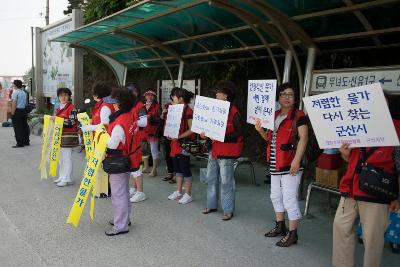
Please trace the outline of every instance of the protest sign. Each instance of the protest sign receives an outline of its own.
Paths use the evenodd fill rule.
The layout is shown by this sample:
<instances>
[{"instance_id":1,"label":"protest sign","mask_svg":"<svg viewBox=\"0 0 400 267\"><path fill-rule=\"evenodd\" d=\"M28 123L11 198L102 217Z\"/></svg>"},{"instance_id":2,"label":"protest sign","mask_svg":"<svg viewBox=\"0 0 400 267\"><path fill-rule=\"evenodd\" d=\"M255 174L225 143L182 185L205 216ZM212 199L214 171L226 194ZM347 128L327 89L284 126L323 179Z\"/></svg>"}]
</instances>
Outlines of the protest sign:
<instances>
[{"instance_id":1,"label":"protest sign","mask_svg":"<svg viewBox=\"0 0 400 267\"><path fill-rule=\"evenodd\" d=\"M219 141L223 142L225 137L226 127L230 106L230 102L228 101L217 100L217 99L200 96L196 96L194 108L194 112L193 117L192 126L191 130L196 133L200 134L204 132L206 136Z\"/></svg>"},{"instance_id":2,"label":"protest sign","mask_svg":"<svg viewBox=\"0 0 400 267\"><path fill-rule=\"evenodd\" d=\"M320 148L339 148L342 144L347 143L354 147L393 146L398 146L399 142L380 83L375 84L367 85L303 98L304 103L315 132Z\"/></svg>"},{"instance_id":3,"label":"protest sign","mask_svg":"<svg viewBox=\"0 0 400 267\"><path fill-rule=\"evenodd\" d=\"M248 93L247 116L247 122L251 124L255 124L256 120L260 119L262 123L262 127L273 130L274 128L274 118L276 102L275 100L276 96L276 80L248 80Z\"/></svg>"},{"instance_id":4,"label":"protest sign","mask_svg":"<svg viewBox=\"0 0 400 267\"><path fill-rule=\"evenodd\" d=\"M164 136L172 138L178 138L179 132L182 116L184 105L185 104L177 104L175 105L170 105L169 104L167 117L164 132Z\"/></svg>"}]
</instances>

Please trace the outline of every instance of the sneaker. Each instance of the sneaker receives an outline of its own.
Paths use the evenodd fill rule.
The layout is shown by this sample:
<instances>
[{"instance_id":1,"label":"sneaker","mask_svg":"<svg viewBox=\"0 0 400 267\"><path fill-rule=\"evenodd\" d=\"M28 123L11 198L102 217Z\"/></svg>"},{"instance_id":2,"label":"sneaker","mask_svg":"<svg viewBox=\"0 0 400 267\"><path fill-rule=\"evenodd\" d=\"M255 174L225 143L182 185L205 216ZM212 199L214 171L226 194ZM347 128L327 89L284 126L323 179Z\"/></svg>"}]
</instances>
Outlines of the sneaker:
<instances>
[{"instance_id":1,"label":"sneaker","mask_svg":"<svg viewBox=\"0 0 400 267\"><path fill-rule=\"evenodd\" d=\"M176 200L181 198L183 194L177 191L175 191L167 197L169 198L167 199L172 200Z\"/></svg>"},{"instance_id":2,"label":"sneaker","mask_svg":"<svg viewBox=\"0 0 400 267\"><path fill-rule=\"evenodd\" d=\"M57 183L61 182L61 178L59 178L57 179L52 182Z\"/></svg>"},{"instance_id":3,"label":"sneaker","mask_svg":"<svg viewBox=\"0 0 400 267\"><path fill-rule=\"evenodd\" d=\"M130 202L133 203L141 202L142 201L146 200L146 196L144 192L136 192L135 195L134 195L130 198Z\"/></svg>"},{"instance_id":4,"label":"sneaker","mask_svg":"<svg viewBox=\"0 0 400 267\"><path fill-rule=\"evenodd\" d=\"M56 184L58 187L63 187L73 185L73 182L61 182L63 181L59 182Z\"/></svg>"},{"instance_id":5,"label":"sneaker","mask_svg":"<svg viewBox=\"0 0 400 267\"><path fill-rule=\"evenodd\" d=\"M193 200L192 196L191 196L186 193L185 193L182 198L177 202L180 204L187 204L193 201Z\"/></svg>"},{"instance_id":6,"label":"sneaker","mask_svg":"<svg viewBox=\"0 0 400 267\"><path fill-rule=\"evenodd\" d=\"M131 197L136 194L136 188L129 188L129 192L130 196Z\"/></svg>"}]
</instances>

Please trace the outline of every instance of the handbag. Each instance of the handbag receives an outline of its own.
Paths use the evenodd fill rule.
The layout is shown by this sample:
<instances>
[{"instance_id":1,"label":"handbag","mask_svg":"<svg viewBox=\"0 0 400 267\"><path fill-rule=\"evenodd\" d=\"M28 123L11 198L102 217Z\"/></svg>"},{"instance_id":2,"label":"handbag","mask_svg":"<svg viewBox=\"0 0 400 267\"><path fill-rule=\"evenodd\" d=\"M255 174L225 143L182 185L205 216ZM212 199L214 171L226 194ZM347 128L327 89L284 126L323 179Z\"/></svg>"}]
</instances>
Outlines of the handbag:
<instances>
[{"instance_id":1,"label":"handbag","mask_svg":"<svg viewBox=\"0 0 400 267\"><path fill-rule=\"evenodd\" d=\"M64 132L61 137L61 147L75 147L79 146L79 140L78 133L76 132Z\"/></svg>"},{"instance_id":2,"label":"handbag","mask_svg":"<svg viewBox=\"0 0 400 267\"><path fill-rule=\"evenodd\" d=\"M103 161L103 169L106 173L111 174L117 174L124 173L132 171L131 170L130 158L125 155L121 154L119 155L115 155L111 156L107 155L107 156Z\"/></svg>"},{"instance_id":3,"label":"handbag","mask_svg":"<svg viewBox=\"0 0 400 267\"><path fill-rule=\"evenodd\" d=\"M366 163L367 158L372 155L373 152L377 150L377 147L372 147L367 153L365 148L360 148L362 153L362 157L358 164L358 167L360 175L359 182L359 186L360 190L382 201L386 202L390 202L398 198L399 193L399 189L398 178L395 174L385 172L383 169L375 167Z\"/></svg>"},{"instance_id":4,"label":"handbag","mask_svg":"<svg viewBox=\"0 0 400 267\"><path fill-rule=\"evenodd\" d=\"M131 164L130 157L132 149L132 146L133 140L130 144L129 151L128 155L123 155L122 151L120 150L114 149L110 149L107 153L107 155L103 161L103 169L106 173L111 174L118 174L122 173L131 172Z\"/></svg>"}]
</instances>

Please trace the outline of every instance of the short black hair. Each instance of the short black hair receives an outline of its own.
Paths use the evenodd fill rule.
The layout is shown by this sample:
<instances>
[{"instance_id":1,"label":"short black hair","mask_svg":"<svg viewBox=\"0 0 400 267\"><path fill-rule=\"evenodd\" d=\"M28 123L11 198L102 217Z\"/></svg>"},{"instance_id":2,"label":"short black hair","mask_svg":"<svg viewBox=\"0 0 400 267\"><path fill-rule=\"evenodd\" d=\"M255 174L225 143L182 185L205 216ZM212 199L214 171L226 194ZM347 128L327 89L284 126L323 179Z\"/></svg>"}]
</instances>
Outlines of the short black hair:
<instances>
[{"instance_id":1,"label":"short black hair","mask_svg":"<svg viewBox=\"0 0 400 267\"><path fill-rule=\"evenodd\" d=\"M135 96L131 93L132 92L125 87L121 86L120 87L114 88L111 93L111 97L116 99L119 105L120 110L124 111L122 112L127 112L131 110L134 105L136 101L136 100Z\"/></svg>"},{"instance_id":2,"label":"short black hair","mask_svg":"<svg viewBox=\"0 0 400 267\"><path fill-rule=\"evenodd\" d=\"M13 83L17 88L22 88L23 83L22 82L21 80L14 80Z\"/></svg>"},{"instance_id":3,"label":"short black hair","mask_svg":"<svg viewBox=\"0 0 400 267\"><path fill-rule=\"evenodd\" d=\"M237 88L235 84L231 81L219 81L215 87L215 92L218 93L222 93L227 95L227 99L230 103L231 102L235 99L235 93L237 90Z\"/></svg>"},{"instance_id":4,"label":"short black hair","mask_svg":"<svg viewBox=\"0 0 400 267\"><path fill-rule=\"evenodd\" d=\"M64 87L62 88L58 88L57 91L57 97L61 94L65 93L68 94L68 95L71 99L72 94L71 90L68 88L64 88Z\"/></svg>"},{"instance_id":5,"label":"short black hair","mask_svg":"<svg viewBox=\"0 0 400 267\"><path fill-rule=\"evenodd\" d=\"M103 98L110 95L111 91L111 88L107 83L103 82L97 82L93 85L92 90L92 95L96 96L99 98Z\"/></svg>"},{"instance_id":6,"label":"short black hair","mask_svg":"<svg viewBox=\"0 0 400 267\"><path fill-rule=\"evenodd\" d=\"M173 96L175 96L179 98L182 97L184 101L185 105L186 104L190 103L191 99L193 99L194 95L195 94L183 88L175 87L171 90L170 98L172 99Z\"/></svg>"},{"instance_id":7,"label":"short black hair","mask_svg":"<svg viewBox=\"0 0 400 267\"><path fill-rule=\"evenodd\" d=\"M129 82L127 83L126 84L126 88L132 92L132 93L136 93L137 96L140 96L141 95L141 91L140 88L137 83L133 82Z\"/></svg>"}]
</instances>

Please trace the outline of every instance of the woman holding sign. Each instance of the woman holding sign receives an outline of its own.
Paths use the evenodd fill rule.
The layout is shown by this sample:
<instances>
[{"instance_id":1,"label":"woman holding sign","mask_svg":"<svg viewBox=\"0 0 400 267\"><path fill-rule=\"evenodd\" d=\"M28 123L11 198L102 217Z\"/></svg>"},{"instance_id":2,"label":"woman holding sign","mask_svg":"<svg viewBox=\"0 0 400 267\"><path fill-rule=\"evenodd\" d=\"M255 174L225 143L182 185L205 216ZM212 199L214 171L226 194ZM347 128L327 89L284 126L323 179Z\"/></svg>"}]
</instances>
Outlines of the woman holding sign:
<instances>
[{"instance_id":1,"label":"woman holding sign","mask_svg":"<svg viewBox=\"0 0 400 267\"><path fill-rule=\"evenodd\" d=\"M284 83L278 87L279 104L282 108L275 113L275 126L274 131L264 131L261 126L261 121L257 120L255 127L258 132L267 142L267 160L270 164L271 182L271 199L275 211L276 221L275 227L264 235L267 237L273 237L282 236L281 240L275 244L281 247L287 247L297 243L298 239L297 231L298 221L301 217L298 199L298 191L302 173L301 160L305 151L308 139L308 134L307 119L304 113L296 108L296 96L297 92L292 85L288 83ZM289 229L287 229L285 222L285 211L287 212L289 221Z\"/></svg>"},{"instance_id":2,"label":"woman holding sign","mask_svg":"<svg viewBox=\"0 0 400 267\"><path fill-rule=\"evenodd\" d=\"M231 104L229 111L224 142L212 140L212 148L209 157L207 167L207 203L206 207L203 211L203 214L207 214L212 212L216 212L218 207L218 194L220 183L221 183L221 204L223 211L223 215L222 220L226 221L232 219L235 205L235 191L234 168L234 160L240 157L243 147L243 139L240 114L236 106ZM216 99L231 102L234 100L234 93L236 90L236 86L231 82L225 81L217 84L216 89ZM207 138L203 132L200 137ZM218 181L220 176L221 182Z\"/></svg>"},{"instance_id":3,"label":"woman holding sign","mask_svg":"<svg viewBox=\"0 0 400 267\"><path fill-rule=\"evenodd\" d=\"M71 102L71 98L72 94L71 90L67 88L59 88L57 91L57 97L59 98L60 104L58 108L56 109L55 116L59 117L64 118L61 140L61 144L59 164L60 166L59 174L59 178L53 181L60 187L68 186L73 184L72 175L73 168L72 159L72 148L79 145L77 130L77 113L74 106Z\"/></svg>"},{"instance_id":4,"label":"woman holding sign","mask_svg":"<svg viewBox=\"0 0 400 267\"><path fill-rule=\"evenodd\" d=\"M111 95L115 100L113 106L116 111L110 115L110 122L107 131L110 136L107 146L107 156L103 163L104 170L110 174L111 195L113 214L113 220L109 223L114 226L105 232L106 235L111 236L122 234L129 232L128 227L130 223L129 219L131 211L131 206L129 192L129 180L131 171L135 177L135 172L140 172L141 157L140 142L138 134L137 117L132 116L131 110L134 104L134 100L132 94L125 88L114 89Z\"/></svg>"},{"instance_id":5,"label":"woman holding sign","mask_svg":"<svg viewBox=\"0 0 400 267\"><path fill-rule=\"evenodd\" d=\"M193 135L191 128L193 116L193 111L188 104L194 96L194 94L182 88L173 88L171 92L171 97L173 101L173 104L184 104L183 112L179 130L179 135L177 139L171 139L171 152L170 154L173 159L173 166L175 174L175 178L177 183L177 190L168 196L168 200L179 200L178 204L187 204L192 202L192 174L190 168L190 154L182 148L181 143L185 140L192 139ZM182 195L183 179L185 179L185 186L186 192Z\"/></svg>"}]
</instances>

